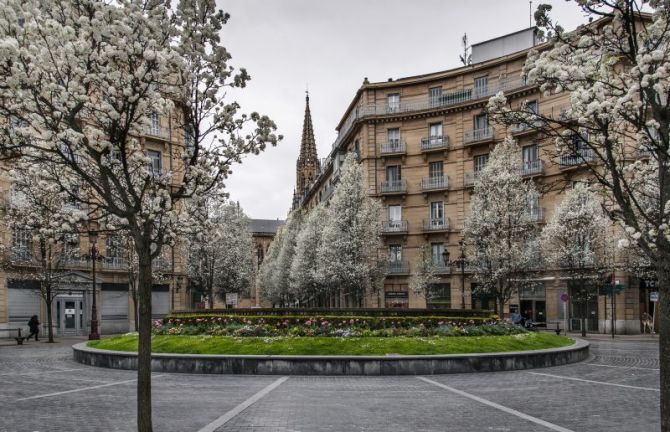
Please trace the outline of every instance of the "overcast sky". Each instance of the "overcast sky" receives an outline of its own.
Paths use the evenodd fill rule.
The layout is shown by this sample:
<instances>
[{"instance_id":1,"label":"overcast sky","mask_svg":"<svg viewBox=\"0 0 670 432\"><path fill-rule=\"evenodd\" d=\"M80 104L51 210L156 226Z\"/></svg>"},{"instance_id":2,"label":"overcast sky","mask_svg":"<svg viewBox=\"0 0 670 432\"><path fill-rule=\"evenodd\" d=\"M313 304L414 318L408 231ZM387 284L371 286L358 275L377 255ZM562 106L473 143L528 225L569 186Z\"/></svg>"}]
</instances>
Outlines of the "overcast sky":
<instances>
[{"instance_id":1,"label":"overcast sky","mask_svg":"<svg viewBox=\"0 0 670 432\"><path fill-rule=\"evenodd\" d=\"M276 123L284 139L277 147L269 149L257 156L248 156L241 165L235 167L227 186L231 199L239 201L249 217L268 219L285 218L290 208L295 179L295 165L299 150L304 112L305 90L309 86L311 109L319 158L326 157L336 137L335 127L365 77L374 82L449 69L460 66L458 55L462 52L461 37L466 32L472 44L526 28L529 24L529 2L524 0L216 0L219 6L232 15L223 32L224 45L233 55L232 65L246 67L252 78L246 89L232 95L247 112L256 111L270 116ZM563 0L543 0L554 6L552 16L568 30L586 21L578 7ZM533 1L533 10L541 2Z\"/></svg>"}]
</instances>

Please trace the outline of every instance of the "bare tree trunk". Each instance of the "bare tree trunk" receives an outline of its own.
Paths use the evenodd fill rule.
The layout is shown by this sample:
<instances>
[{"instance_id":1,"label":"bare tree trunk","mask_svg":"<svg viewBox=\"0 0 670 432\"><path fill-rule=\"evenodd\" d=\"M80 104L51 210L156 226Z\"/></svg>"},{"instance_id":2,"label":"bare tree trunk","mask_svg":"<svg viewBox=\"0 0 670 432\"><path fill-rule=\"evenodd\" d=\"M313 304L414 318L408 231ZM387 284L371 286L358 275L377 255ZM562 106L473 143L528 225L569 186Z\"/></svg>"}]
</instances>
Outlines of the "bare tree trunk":
<instances>
[{"instance_id":1,"label":"bare tree trunk","mask_svg":"<svg viewBox=\"0 0 670 432\"><path fill-rule=\"evenodd\" d=\"M660 402L661 432L670 432L670 261L666 258L662 258L657 273L660 291L659 306L660 319L659 324L659 352L660 374Z\"/></svg>"},{"instance_id":2,"label":"bare tree trunk","mask_svg":"<svg viewBox=\"0 0 670 432\"><path fill-rule=\"evenodd\" d=\"M139 302L139 335L138 358L137 407L137 423L139 432L152 432L151 380L151 299L152 277L151 258L148 243L146 246L138 249L147 249L138 251L139 265L138 280Z\"/></svg>"},{"instance_id":3,"label":"bare tree trunk","mask_svg":"<svg viewBox=\"0 0 670 432\"><path fill-rule=\"evenodd\" d=\"M51 295L51 290L50 287L47 291L47 295L45 301L46 306L47 310L47 321L48 343L54 343L53 326L52 307L53 299Z\"/></svg>"}]
</instances>

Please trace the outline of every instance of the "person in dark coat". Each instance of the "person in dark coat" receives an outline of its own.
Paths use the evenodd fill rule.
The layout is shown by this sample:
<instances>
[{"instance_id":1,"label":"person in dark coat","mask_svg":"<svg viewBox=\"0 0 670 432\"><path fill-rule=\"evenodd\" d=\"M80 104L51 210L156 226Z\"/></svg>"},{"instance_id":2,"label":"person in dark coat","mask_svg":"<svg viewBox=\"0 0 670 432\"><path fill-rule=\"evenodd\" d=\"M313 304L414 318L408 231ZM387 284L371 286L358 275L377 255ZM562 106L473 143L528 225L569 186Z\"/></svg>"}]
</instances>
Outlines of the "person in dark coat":
<instances>
[{"instance_id":1,"label":"person in dark coat","mask_svg":"<svg viewBox=\"0 0 670 432\"><path fill-rule=\"evenodd\" d=\"M30 333L26 340L30 340L34 334L35 338L35 341L38 341L39 327L40 323L38 319L37 315L33 315L30 319L28 323L29 329L30 329Z\"/></svg>"}]
</instances>

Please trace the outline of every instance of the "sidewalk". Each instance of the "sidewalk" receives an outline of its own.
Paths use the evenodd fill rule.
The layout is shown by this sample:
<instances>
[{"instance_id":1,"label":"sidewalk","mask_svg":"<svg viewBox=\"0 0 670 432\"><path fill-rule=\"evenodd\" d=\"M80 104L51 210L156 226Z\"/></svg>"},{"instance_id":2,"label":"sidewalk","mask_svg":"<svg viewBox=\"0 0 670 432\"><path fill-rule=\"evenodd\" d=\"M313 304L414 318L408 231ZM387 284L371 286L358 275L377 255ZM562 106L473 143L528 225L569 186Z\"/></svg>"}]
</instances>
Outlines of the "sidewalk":
<instances>
[{"instance_id":1,"label":"sidewalk","mask_svg":"<svg viewBox=\"0 0 670 432\"><path fill-rule=\"evenodd\" d=\"M595 333L588 333L584 339L589 340L608 341L617 340L621 340L633 342L653 342L658 343L659 335L657 334L652 335L648 334L625 334L621 335L617 334L613 339L611 334ZM568 336L582 337L580 332L568 332Z\"/></svg>"},{"instance_id":2,"label":"sidewalk","mask_svg":"<svg viewBox=\"0 0 670 432\"><path fill-rule=\"evenodd\" d=\"M37 342L33 339L30 341L24 341L22 345L18 345L14 339L4 338L0 340L0 348L4 349L11 347L22 348L27 346L54 347L70 346L83 341L88 340L88 336L66 336L64 337L54 337L54 343L48 343L48 337L41 337Z\"/></svg>"}]
</instances>

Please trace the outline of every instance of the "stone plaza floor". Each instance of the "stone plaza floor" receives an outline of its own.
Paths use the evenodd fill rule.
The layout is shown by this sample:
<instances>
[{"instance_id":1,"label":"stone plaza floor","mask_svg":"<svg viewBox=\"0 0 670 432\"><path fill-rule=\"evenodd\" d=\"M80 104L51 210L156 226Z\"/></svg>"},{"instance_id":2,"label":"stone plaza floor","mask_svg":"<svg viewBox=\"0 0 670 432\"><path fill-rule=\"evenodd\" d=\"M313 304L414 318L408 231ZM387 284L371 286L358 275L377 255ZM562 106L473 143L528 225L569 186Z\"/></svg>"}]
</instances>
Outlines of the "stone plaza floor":
<instances>
[{"instance_id":1,"label":"stone plaza floor","mask_svg":"<svg viewBox=\"0 0 670 432\"><path fill-rule=\"evenodd\" d=\"M655 431L660 429L659 410L659 366L657 341L650 337L619 337L613 341L603 336L590 336L591 356L587 361L565 366L509 372L426 376L376 377L309 377L155 374L153 381L153 415L155 431L305 432L320 431L453 431L458 432L603 431ZM70 346L82 340L67 339L54 344L30 342L25 346L0 346L0 431L14 432L83 431L135 431L135 372L91 367L74 362Z\"/></svg>"}]
</instances>

